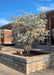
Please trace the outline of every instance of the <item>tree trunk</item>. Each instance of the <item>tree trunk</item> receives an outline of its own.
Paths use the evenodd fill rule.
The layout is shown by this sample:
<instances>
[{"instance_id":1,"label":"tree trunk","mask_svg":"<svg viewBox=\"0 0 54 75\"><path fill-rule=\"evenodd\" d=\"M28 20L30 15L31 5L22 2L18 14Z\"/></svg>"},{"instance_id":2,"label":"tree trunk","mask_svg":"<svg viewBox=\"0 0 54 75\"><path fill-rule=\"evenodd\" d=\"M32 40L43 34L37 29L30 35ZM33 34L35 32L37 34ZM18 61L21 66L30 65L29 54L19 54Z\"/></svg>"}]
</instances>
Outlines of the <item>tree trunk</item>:
<instances>
[{"instance_id":1,"label":"tree trunk","mask_svg":"<svg viewBox=\"0 0 54 75\"><path fill-rule=\"evenodd\" d=\"M31 44L32 44L30 39L27 39L26 43L23 44L23 47L27 56L28 54L29 56L31 48Z\"/></svg>"},{"instance_id":2,"label":"tree trunk","mask_svg":"<svg viewBox=\"0 0 54 75\"><path fill-rule=\"evenodd\" d=\"M25 53L26 55L30 55L31 45L27 44L27 46L25 43L24 47Z\"/></svg>"}]
</instances>

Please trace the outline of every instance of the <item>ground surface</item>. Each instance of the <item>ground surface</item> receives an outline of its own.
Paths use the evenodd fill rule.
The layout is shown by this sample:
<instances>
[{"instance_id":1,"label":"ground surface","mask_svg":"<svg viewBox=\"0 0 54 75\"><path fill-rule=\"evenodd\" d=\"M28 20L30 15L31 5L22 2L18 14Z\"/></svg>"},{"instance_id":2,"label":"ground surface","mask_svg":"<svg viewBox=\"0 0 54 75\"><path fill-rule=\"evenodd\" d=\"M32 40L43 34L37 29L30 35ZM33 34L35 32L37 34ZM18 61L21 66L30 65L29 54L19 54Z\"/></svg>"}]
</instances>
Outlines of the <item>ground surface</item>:
<instances>
[{"instance_id":1,"label":"ground surface","mask_svg":"<svg viewBox=\"0 0 54 75\"><path fill-rule=\"evenodd\" d=\"M23 74L9 67L5 65L0 63L0 75L23 75Z\"/></svg>"},{"instance_id":2,"label":"ground surface","mask_svg":"<svg viewBox=\"0 0 54 75\"><path fill-rule=\"evenodd\" d=\"M5 65L0 63L0 75L26 75L24 74L23 74L18 71L16 71L16 70L9 67ZM30 74L31 75L54 75L54 66L52 66L52 68L47 69L43 70Z\"/></svg>"}]
</instances>

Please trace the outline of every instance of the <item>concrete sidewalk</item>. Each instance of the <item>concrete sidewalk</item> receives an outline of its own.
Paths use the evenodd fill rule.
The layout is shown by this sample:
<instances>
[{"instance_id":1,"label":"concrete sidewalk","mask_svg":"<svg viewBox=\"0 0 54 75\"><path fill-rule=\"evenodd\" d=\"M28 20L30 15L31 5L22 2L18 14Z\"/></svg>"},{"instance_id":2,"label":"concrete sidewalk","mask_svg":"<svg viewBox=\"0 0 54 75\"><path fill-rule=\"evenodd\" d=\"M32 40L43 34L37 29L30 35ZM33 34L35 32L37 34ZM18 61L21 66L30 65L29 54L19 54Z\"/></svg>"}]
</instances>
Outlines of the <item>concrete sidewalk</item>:
<instances>
[{"instance_id":1,"label":"concrete sidewalk","mask_svg":"<svg viewBox=\"0 0 54 75\"><path fill-rule=\"evenodd\" d=\"M25 75L17 71L16 70L9 67L5 65L0 63L0 75Z\"/></svg>"},{"instance_id":2,"label":"concrete sidewalk","mask_svg":"<svg viewBox=\"0 0 54 75\"><path fill-rule=\"evenodd\" d=\"M24 74L23 74L18 71L16 71L16 70L9 67L5 65L0 63L0 75L26 75ZM31 75L54 75L54 66L51 67L51 68L43 70L30 74Z\"/></svg>"}]
</instances>

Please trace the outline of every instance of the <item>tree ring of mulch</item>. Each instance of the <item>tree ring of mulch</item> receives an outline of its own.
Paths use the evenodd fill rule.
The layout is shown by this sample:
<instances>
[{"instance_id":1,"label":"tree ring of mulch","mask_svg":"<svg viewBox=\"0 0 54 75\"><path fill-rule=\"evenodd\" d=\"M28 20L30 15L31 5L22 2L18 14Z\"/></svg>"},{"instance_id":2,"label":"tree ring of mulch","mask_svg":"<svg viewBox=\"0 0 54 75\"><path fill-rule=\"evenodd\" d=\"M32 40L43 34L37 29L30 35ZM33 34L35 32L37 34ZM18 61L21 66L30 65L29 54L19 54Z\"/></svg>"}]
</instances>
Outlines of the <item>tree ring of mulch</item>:
<instances>
[{"instance_id":1,"label":"tree ring of mulch","mask_svg":"<svg viewBox=\"0 0 54 75\"><path fill-rule=\"evenodd\" d=\"M15 55L26 56L30 56L28 57L34 56L46 54L49 54L44 52L38 51L30 51L29 55L28 53L27 55L24 51L23 54L17 53L19 52L13 53L11 53Z\"/></svg>"}]
</instances>

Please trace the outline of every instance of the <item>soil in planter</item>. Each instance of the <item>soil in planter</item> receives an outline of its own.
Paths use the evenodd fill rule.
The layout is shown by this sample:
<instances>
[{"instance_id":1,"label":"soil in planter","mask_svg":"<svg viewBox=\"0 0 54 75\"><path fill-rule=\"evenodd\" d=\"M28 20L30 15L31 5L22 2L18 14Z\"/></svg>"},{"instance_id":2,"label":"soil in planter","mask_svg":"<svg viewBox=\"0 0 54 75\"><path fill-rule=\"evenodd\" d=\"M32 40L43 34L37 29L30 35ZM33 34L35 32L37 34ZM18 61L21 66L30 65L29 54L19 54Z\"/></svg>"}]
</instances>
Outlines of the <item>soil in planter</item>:
<instances>
[{"instance_id":1,"label":"soil in planter","mask_svg":"<svg viewBox=\"0 0 54 75\"><path fill-rule=\"evenodd\" d=\"M36 51L30 51L30 53L28 54L23 53L23 55L22 55L17 52L12 54L16 55L25 56L30 56L28 57L39 55L48 54L48 53Z\"/></svg>"}]
</instances>

